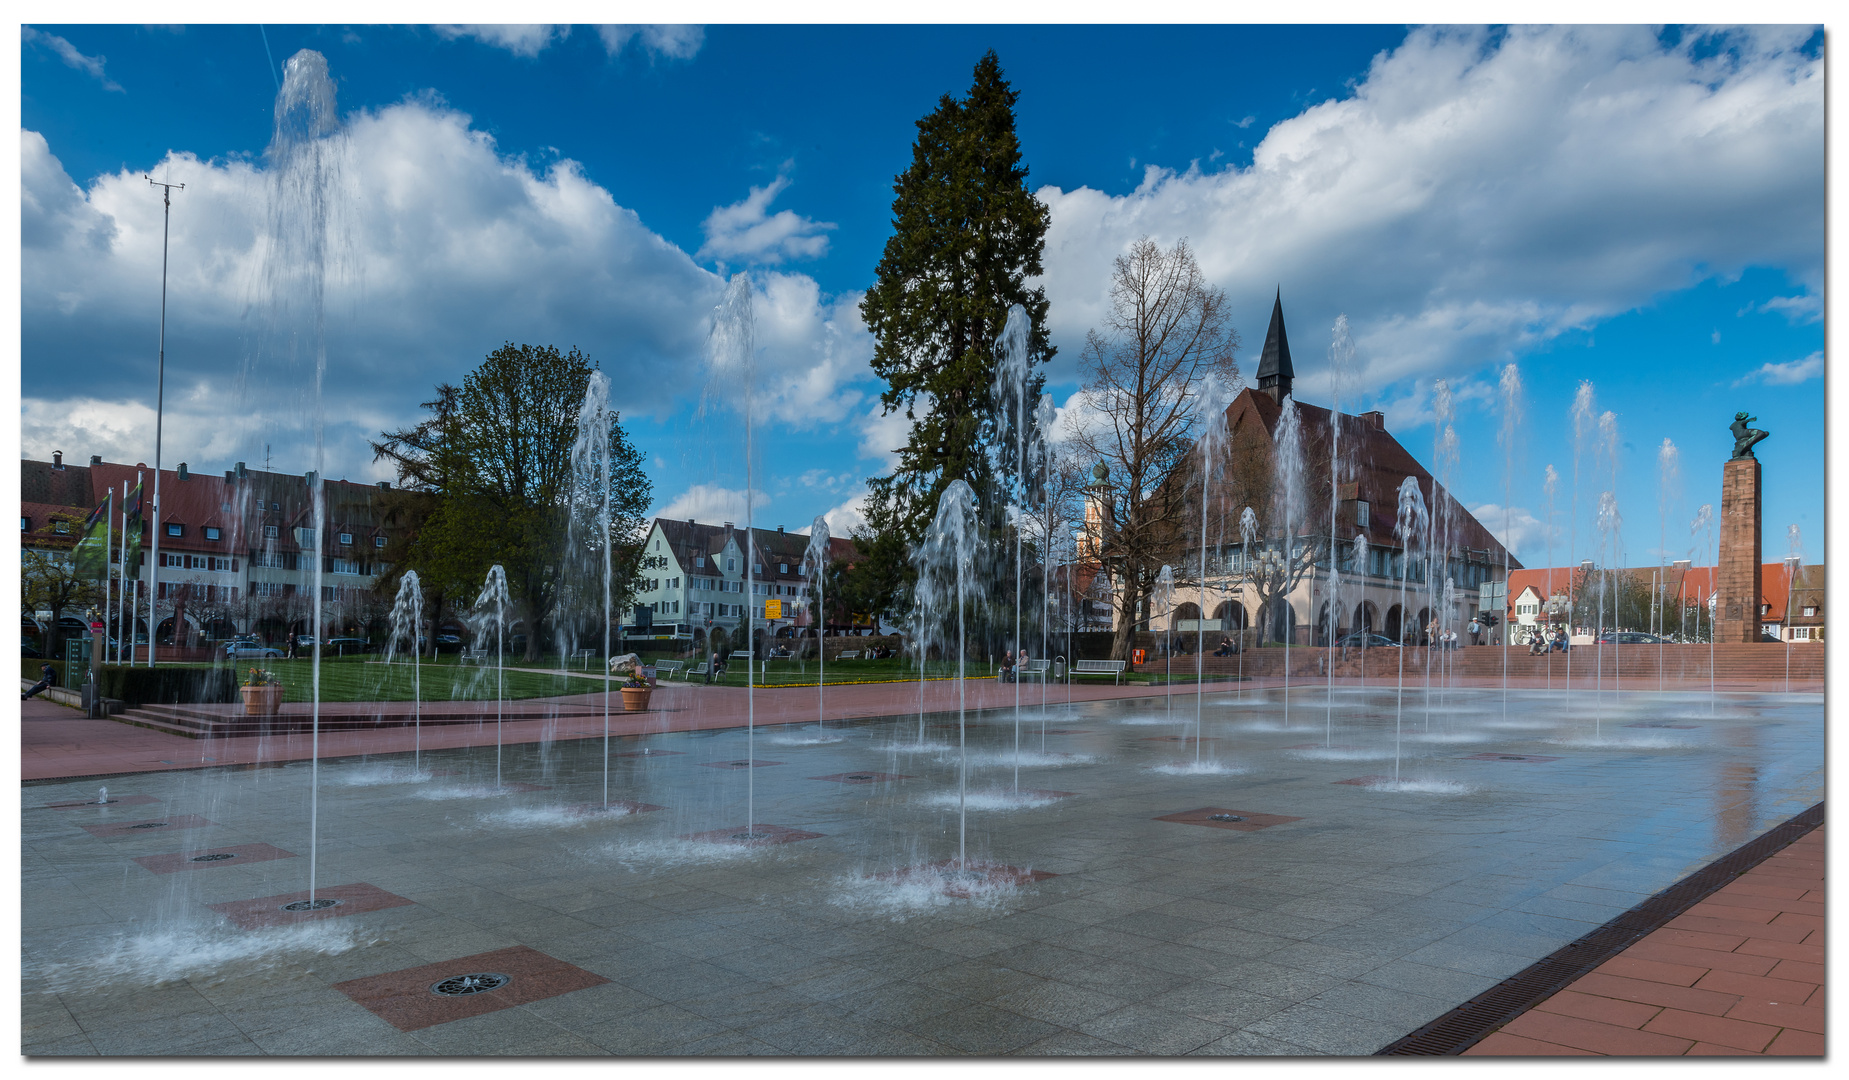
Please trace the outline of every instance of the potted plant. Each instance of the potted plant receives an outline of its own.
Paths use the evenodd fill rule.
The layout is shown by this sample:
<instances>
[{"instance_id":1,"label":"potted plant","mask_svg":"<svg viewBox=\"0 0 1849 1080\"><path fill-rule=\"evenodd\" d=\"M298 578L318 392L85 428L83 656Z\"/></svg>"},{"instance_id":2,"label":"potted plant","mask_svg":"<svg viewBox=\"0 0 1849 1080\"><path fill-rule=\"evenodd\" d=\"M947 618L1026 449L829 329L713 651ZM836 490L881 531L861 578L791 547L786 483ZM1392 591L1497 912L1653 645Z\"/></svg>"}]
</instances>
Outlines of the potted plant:
<instances>
[{"instance_id":1,"label":"potted plant","mask_svg":"<svg viewBox=\"0 0 1849 1080\"><path fill-rule=\"evenodd\" d=\"M629 670L620 688L621 695L625 711L646 711L653 691L637 665Z\"/></svg>"},{"instance_id":2,"label":"potted plant","mask_svg":"<svg viewBox=\"0 0 1849 1080\"><path fill-rule=\"evenodd\" d=\"M267 670L253 667L249 669L240 689L243 698L245 715L271 716L279 714L283 698L283 687L276 673Z\"/></svg>"}]
</instances>

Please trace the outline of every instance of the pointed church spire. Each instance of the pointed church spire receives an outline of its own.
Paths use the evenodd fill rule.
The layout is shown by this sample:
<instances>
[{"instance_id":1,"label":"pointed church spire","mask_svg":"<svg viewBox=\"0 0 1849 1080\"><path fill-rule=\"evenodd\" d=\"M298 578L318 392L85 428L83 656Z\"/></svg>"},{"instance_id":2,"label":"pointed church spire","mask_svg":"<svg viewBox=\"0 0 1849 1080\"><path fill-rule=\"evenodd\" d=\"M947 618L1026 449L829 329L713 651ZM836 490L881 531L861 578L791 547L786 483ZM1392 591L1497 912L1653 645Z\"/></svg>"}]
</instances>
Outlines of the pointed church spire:
<instances>
[{"instance_id":1,"label":"pointed church spire","mask_svg":"<svg viewBox=\"0 0 1849 1080\"><path fill-rule=\"evenodd\" d=\"M1276 296L1257 374L1259 391L1268 393L1280 404L1285 396L1291 395L1294 375L1281 307L1281 285Z\"/></svg>"}]
</instances>

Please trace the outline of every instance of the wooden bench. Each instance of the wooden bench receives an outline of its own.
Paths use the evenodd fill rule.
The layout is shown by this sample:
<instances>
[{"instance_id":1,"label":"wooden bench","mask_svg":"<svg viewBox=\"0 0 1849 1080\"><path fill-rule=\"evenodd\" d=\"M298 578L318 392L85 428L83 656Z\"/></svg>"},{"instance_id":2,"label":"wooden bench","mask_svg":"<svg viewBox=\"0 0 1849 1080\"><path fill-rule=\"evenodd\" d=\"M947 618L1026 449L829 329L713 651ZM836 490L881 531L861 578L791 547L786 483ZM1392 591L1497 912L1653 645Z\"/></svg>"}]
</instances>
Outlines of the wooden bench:
<instances>
[{"instance_id":1,"label":"wooden bench","mask_svg":"<svg viewBox=\"0 0 1849 1080\"><path fill-rule=\"evenodd\" d=\"M664 680L669 679L675 674L683 671L687 666L686 662L682 661L665 660L659 661L655 664L659 678Z\"/></svg>"},{"instance_id":2,"label":"wooden bench","mask_svg":"<svg viewBox=\"0 0 1849 1080\"><path fill-rule=\"evenodd\" d=\"M591 657L596 655L595 650L587 648L582 648L574 651L571 655L571 659L575 661L580 661L583 668L588 670L588 662Z\"/></svg>"},{"instance_id":3,"label":"wooden bench","mask_svg":"<svg viewBox=\"0 0 1849 1080\"><path fill-rule=\"evenodd\" d=\"M1021 679L1039 679L1044 681L1047 677L1051 662L1045 659L1029 659L1019 671L1017 677Z\"/></svg>"},{"instance_id":4,"label":"wooden bench","mask_svg":"<svg viewBox=\"0 0 1849 1080\"><path fill-rule=\"evenodd\" d=\"M490 655L484 650L471 647L466 647L459 652L459 662L480 664L486 662Z\"/></svg>"},{"instance_id":5,"label":"wooden bench","mask_svg":"<svg viewBox=\"0 0 1849 1080\"><path fill-rule=\"evenodd\" d=\"M836 658L838 660L846 660L859 658L861 654L859 650L850 650L839 653Z\"/></svg>"},{"instance_id":6,"label":"wooden bench","mask_svg":"<svg viewBox=\"0 0 1849 1080\"><path fill-rule=\"evenodd\" d=\"M1125 661L1109 660L1078 660L1071 667L1071 676L1112 674L1115 686L1119 681L1126 666Z\"/></svg>"}]
</instances>

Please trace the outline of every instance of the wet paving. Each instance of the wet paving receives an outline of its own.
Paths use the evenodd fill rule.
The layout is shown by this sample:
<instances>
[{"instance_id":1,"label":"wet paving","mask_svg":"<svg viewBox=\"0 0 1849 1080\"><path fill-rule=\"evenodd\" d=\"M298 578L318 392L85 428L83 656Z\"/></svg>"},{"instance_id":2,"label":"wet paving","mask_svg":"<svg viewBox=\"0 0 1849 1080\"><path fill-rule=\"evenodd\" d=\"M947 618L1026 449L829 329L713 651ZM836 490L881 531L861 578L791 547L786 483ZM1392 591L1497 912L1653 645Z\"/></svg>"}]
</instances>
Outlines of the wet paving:
<instances>
[{"instance_id":1,"label":"wet paving","mask_svg":"<svg viewBox=\"0 0 1849 1080\"><path fill-rule=\"evenodd\" d=\"M246 766L145 774L109 781L111 806L51 806L95 798L96 784L36 783L22 787L23 1050L30 1055L386 1054L435 1055L1370 1054L1822 798L1824 713L1821 695L1417 691L1316 688L1291 692L1222 690L1194 695L1028 708L955 717L666 734L611 740L607 784L602 740L507 747L498 789L493 746L322 763ZM430 985L485 974L510 980L443 1006Z\"/></svg>"}]
</instances>

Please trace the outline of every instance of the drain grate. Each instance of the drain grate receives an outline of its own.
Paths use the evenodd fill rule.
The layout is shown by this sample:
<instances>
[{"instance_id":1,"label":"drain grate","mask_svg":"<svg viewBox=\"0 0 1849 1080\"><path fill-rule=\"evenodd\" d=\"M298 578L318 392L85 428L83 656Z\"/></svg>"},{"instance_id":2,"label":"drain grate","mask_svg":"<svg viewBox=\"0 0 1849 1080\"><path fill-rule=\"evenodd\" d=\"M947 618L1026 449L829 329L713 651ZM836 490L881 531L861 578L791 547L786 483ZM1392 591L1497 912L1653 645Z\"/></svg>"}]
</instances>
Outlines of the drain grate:
<instances>
[{"instance_id":1,"label":"drain grate","mask_svg":"<svg viewBox=\"0 0 1849 1080\"><path fill-rule=\"evenodd\" d=\"M482 972L453 976L431 984L430 991L438 996L465 997L497 990L511 983L511 978L503 973Z\"/></svg>"},{"instance_id":2,"label":"drain grate","mask_svg":"<svg viewBox=\"0 0 1849 1080\"><path fill-rule=\"evenodd\" d=\"M1224 822L1241 822L1246 820L1245 818L1237 815L1222 813L1218 813L1208 815L1208 820Z\"/></svg>"},{"instance_id":3,"label":"drain grate","mask_svg":"<svg viewBox=\"0 0 1849 1080\"><path fill-rule=\"evenodd\" d=\"M740 832L742 833L731 834L730 839L740 841L756 841L770 839L774 834L758 832Z\"/></svg>"},{"instance_id":4,"label":"drain grate","mask_svg":"<svg viewBox=\"0 0 1849 1080\"><path fill-rule=\"evenodd\" d=\"M207 863L234 859L238 857L235 853L216 853L192 857L189 861L195 863Z\"/></svg>"},{"instance_id":5,"label":"drain grate","mask_svg":"<svg viewBox=\"0 0 1849 1080\"><path fill-rule=\"evenodd\" d=\"M855 774L847 774L844 779L856 781L866 781L875 779L874 774L857 773Z\"/></svg>"},{"instance_id":6,"label":"drain grate","mask_svg":"<svg viewBox=\"0 0 1849 1080\"><path fill-rule=\"evenodd\" d=\"M1665 889L1583 937L1567 945L1473 999L1376 1052L1376 1056L1456 1056L1734 880L1823 823L1824 803L1819 803Z\"/></svg>"},{"instance_id":7,"label":"drain grate","mask_svg":"<svg viewBox=\"0 0 1849 1080\"><path fill-rule=\"evenodd\" d=\"M131 829L141 830L166 827L170 824L167 822L150 822L127 826Z\"/></svg>"},{"instance_id":8,"label":"drain grate","mask_svg":"<svg viewBox=\"0 0 1849 1080\"><path fill-rule=\"evenodd\" d=\"M281 906L280 910L291 912L302 912L323 910L337 906L343 903L341 899L324 897L311 900L296 901Z\"/></svg>"}]
</instances>

